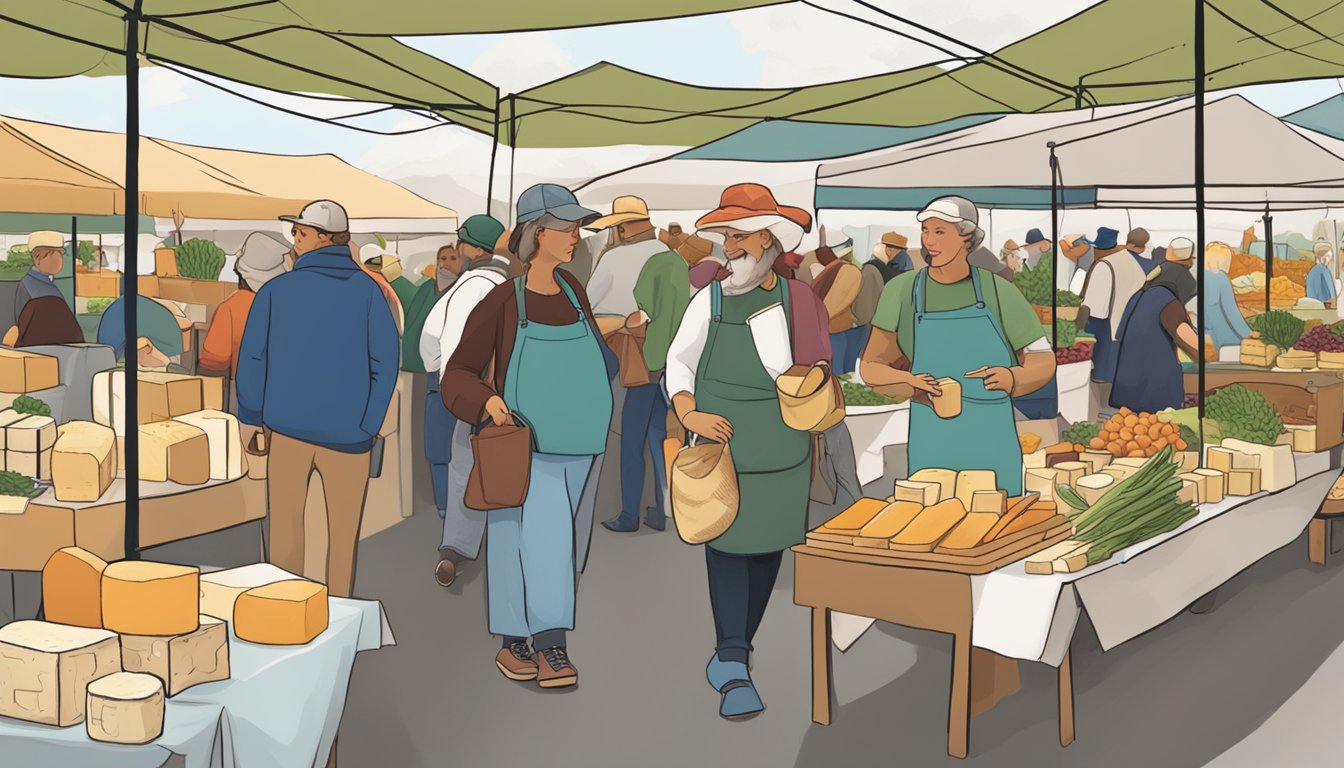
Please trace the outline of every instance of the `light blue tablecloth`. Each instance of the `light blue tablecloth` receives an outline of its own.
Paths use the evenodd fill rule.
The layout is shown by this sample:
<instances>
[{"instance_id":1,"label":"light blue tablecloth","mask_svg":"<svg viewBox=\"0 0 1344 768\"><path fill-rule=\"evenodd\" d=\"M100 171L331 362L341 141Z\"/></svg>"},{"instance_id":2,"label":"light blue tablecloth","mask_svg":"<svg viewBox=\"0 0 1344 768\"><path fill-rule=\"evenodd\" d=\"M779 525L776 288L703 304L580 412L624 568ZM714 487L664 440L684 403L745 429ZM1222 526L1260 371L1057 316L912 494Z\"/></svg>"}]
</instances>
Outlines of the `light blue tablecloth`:
<instances>
[{"instance_id":1,"label":"light blue tablecloth","mask_svg":"<svg viewBox=\"0 0 1344 768\"><path fill-rule=\"evenodd\" d=\"M330 598L328 630L306 646L268 646L239 641L230 629L230 679L194 687L167 701L164 735L151 744L140 746L111 745L90 740L83 724L60 729L0 717L0 764L8 768L88 767L95 768L159 768L174 755L183 756L186 768L294 768L325 765L340 722L356 653L395 643L379 602ZM268 570L289 576L269 565L249 566L254 572Z\"/></svg>"}]
</instances>

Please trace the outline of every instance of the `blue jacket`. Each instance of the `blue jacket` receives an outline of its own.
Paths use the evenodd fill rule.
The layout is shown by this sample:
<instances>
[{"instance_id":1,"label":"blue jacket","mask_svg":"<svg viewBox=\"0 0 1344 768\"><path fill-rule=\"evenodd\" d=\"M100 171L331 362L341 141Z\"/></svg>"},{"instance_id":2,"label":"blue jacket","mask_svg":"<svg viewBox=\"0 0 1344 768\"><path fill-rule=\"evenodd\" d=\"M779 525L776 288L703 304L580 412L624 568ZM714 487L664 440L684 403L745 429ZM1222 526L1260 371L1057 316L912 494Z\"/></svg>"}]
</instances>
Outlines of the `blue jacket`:
<instances>
[{"instance_id":1,"label":"blue jacket","mask_svg":"<svg viewBox=\"0 0 1344 768\"><path fill-rule=\"evenodd\" d=\"M378 285L354 263L347 246L332 246L307 253L296 262L293 271L268 281L257 293L249 314L240 347L236 386L240 421L266 426L283 435L341 452L360 453L369 450L384 420L394 390L398 367L399 341L392 315Z\"/></svg>"},{"instance_id":2,"label":"blue jacket","mask_svg":"<svg viewBox=\"0 0 1344 768\"><path fill-rule=\"evenodd\" d=\"M1204 281L1203 288L1205 305L1204 328L1205 334L1212 337L1215 347L1237 346L1244 339L1249 337L1252 331L1237 305L1231 281L1226 273L1207 269L1204 272Z\"/></svg>"},{"instance_id":3,"label":"blue jacket","mask_svg":"<svg viewBox=\"0 0 1344 768\"><path fill-rule=\"evenodd\" d=\"M1324 302L1333 301L1336 297L1334 280L1328 267L1318 262L1312 267L1307 276L1306 294L1308 298Z\"/></svg>"}]
</instances>

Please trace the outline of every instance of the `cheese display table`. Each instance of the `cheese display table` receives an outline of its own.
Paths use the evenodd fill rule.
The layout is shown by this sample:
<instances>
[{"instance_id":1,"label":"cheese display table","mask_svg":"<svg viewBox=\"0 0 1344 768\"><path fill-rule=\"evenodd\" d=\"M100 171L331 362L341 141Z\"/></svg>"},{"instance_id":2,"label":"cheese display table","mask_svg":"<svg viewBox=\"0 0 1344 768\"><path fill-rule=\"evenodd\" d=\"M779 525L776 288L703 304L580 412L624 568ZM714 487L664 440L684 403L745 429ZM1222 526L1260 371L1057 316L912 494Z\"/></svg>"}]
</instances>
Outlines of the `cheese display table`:
<instances>
[{"instance_id":1,"label":"cheese display table","mask_svg":"<svg viewBox=\"0 0 1344 768\"><path fill-rule=\"evenodd\" d=\"M258 768L321 765L332 751L343 711L356 653L396 644L380 602L329 597L329 628L309 644L298 646L266 646L241 641L229 630L231 677L227 680L197 685L167 701L163 735L148 744L136 746L99 743L89 739L83 723L61 729L0 717L0 763L16 766L100 766L104 768L158 768L175 757L187 768L243 767ZM265 583L293 577L276 567L264 564L229 570L243 582Z\"/></svg>"},{"instance_id":2,"label":"cheese display table","mask_svg":"<svg viewBox=\"0 0 1344 768\"><path fill-rule=\"evenodd\" d=\"M40 571L52 553L64 547L80 546L107 560L124 558L125 480L120 475L97 502L58 502L50 489L31 501L23 514L0 514L0 570ZM242 477L234 480L210 481L202 485L188 486L171 483L140 482L140 541L142 547L151 547L222 530L265 518L265 482Z\"/></svg>"},{"instance_id":3,"label":"cheese display table","mask_svg":"<svg viewBox=\"0 0 1344 768\"><path fill-rule=\"evenodd\" d=\"M1111 558L1075 573L1028 575L1020 561L979 576L895 565L889 557L836 551L809 545L795 547L795 603L813 609L813 721L826 725L830 720L831 611L868 616L902 625L952 634L954 644L948 738L949 755L967 756L972 699L973 647L1011 659L1038 661L1059 669L1060 743L1067 746L1073 739L1072 684L1068 651L1082 608L1086 609L1105 651L1157 627L1268 554L1292 542L1306 528L1340 475L1339 451L1294 455L1298 483L1280 492L1228 499L1199 507L1198 515L1175 530L1116 552Z\"/></svg>"}]
</instances>

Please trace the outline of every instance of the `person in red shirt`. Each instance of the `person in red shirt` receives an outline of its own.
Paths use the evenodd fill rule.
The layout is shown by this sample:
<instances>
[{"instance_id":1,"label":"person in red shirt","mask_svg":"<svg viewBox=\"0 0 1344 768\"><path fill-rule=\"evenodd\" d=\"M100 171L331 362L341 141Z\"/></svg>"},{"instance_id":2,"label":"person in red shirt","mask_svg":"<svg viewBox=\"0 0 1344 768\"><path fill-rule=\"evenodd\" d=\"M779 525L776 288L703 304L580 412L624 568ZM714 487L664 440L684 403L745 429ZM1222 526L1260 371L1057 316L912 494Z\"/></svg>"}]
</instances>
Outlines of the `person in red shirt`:
<instances>
[{"instance_id":1,"label":"person in red shirt","mask_svg":"<svg viewBox=\"0 0 1344 768\"><path fill-rule=\"evenodd\" d=\"M239 290L222 302L216 310L202 344L198 364L202 370L228 373L232 379L236 377L238 353L247 319L256 292L268 281L286 271L284 259L286 252L286 245L260 232L254 232L244 243L235 263L235 271L239 276Z\"/></svg>"}]
</instances>

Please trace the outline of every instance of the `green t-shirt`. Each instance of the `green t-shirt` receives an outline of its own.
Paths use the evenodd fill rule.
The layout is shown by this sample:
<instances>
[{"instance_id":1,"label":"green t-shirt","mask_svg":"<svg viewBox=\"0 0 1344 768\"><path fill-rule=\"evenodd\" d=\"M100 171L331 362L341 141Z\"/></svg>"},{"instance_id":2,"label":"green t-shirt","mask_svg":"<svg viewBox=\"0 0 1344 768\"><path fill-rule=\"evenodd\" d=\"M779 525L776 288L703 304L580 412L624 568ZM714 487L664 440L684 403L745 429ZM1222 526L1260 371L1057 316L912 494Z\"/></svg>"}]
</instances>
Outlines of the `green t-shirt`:
<instances>
[{"instance_id":1,"label":"green t-shirt","mask_svg":"<svg viewBox=\"0 0 1344 768\"><path fill-rule=\"evenodd\" d=\"M984 270L979 270L986 307L997 316L1009 342L1015 351L1019 351L1045 336L1044 329L1034 309L1013 284ZM872 322L873 326L896 334L903 353L908 358L912 357L914 316L914 284L920 270L903 273L886 284ZM960 309L975 304L974 288L970 278L946 286L929 277L926 282L926 310L932 312Z\"/></svg>"}]
</instances>

